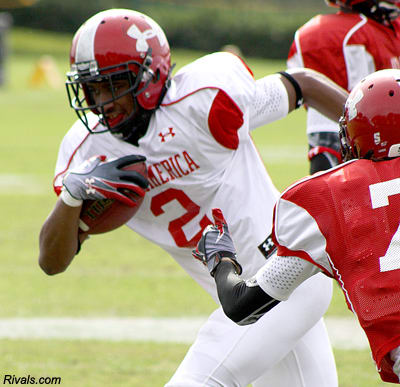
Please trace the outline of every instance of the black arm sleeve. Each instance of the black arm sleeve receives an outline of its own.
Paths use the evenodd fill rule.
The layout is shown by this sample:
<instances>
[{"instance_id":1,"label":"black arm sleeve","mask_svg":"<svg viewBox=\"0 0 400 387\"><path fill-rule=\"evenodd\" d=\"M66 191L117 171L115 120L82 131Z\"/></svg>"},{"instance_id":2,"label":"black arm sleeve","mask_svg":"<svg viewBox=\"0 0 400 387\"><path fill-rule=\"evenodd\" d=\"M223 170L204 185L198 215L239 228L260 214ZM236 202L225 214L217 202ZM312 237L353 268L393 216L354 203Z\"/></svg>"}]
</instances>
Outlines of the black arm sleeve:
<instances>
[{"instance_id":1,"label":"black arm sleeve","mask_svg":"<svg viewBox=\"0 0 400 387\"><path fill-rule=\"evenodd\" d=\"M235 270L235 266L229 261L221 261L216 269L214 277L217 287L218 296L225 314L232 320L239 325L246 325L254 323L262 316L280 302L271 297L260 288L256 282L246 281L240 279Z\"/></svg>"}]
</instances>

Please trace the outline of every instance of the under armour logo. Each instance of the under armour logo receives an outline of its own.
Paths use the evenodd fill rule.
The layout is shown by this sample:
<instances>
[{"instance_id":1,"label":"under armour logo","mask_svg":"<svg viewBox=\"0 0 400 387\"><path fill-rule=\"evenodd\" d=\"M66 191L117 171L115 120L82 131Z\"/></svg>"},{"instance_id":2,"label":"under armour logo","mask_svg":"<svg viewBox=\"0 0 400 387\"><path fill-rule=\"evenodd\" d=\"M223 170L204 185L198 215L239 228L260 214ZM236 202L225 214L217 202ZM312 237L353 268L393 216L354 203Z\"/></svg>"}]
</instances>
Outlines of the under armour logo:
<instances>
[{"instance_id":1,"label":"under armour logo","mask_svg":"<svg viewBox=\"0 0 400 387\"><path fill-rule=\"evenodd\" d=\"M267 260L276 250L276 247L272 239L272 237L270 234L265 240L265 241L261 243L258 247L258 248L260 251L264 256Z\"/></svg>"},{"instance_id":2,"label":"under armour logo","mask_svg":"<svg viewBox=\"0 0 400 387\"><path fill-rule=\"evenodd\" d=\"M263 244L263 249L264 247L267 251L268 250L275 247L274 243L273 243L271 238L268 238Z\"/></svg>"},{"instance_id":3,"label":"under armour logo","mask_svg":"<svg viewBox=\"0 0 400 387\"><path fill-rule=\"evenodd\" d=\"M158 39L160 46L164 46L167 42L166 37L164 33L158 25L153 22L150 22L147 18L146 20L150 25L152 27L142 32L136 25L132 25L127 32L128 36L137 40L136 45L136 50L139 52L148 52L149 46L146 40L156 37Z\"/></svg>"},{"instance_id":4,"label":"under armour logo","mask_svg":"<svg viewBox=\"0 0 400 387\"><path fill-rule=\"evenodd\" d=\"M166 137L168 136L172 136L168 139L170 139L175 136L175 132L174 134L173 129L171 126L166 133L159 132L158 136L161 137L161 142L166 142Z\"/></svg>"},{"instance_id":5,"label":"under armour logo","mask_svg":"<svg viewBox=\"0 0 400 387\"><path fill-rule=\"evenodd\" d=\"M92 185L95 181L95 179L93 178L86 178L85 181L86 185L87 183L88 189L87 187L86 192L89 196L89 194L95 194L96 192L95 187L94 189Z\"/></svg>"}]
</instances>

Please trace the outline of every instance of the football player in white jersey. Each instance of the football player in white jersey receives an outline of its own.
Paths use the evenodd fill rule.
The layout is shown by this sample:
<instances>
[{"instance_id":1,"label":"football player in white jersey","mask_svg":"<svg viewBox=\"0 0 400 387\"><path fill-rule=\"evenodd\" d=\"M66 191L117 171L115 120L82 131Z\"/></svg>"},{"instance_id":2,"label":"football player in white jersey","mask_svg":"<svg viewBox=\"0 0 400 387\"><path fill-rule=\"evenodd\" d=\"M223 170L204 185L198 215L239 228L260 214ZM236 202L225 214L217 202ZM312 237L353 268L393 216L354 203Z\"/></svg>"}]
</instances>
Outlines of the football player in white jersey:
<instances>
[{"instance_id":1,"label":"football player in white jersey","mask_svg":"<svg viewBox=\"0 0 400 387\"><path fill-rule=\"evenodd\" d=\"M278 195L250 136L250 130L285 116L304 102L336 120L340 117L347 92L319 73L305 69L270 75L256 81L250 70L240 58L230 53L216 53L205 56L182 68L172 78L169 46L163 31L155 21L133 10L111 9L93 16L75 33L71 50L71 69L67 76L67 85L70 103L80 118L67 133L60 146L53 188L60 196L41 230L39 264L47 274L56 274L66 270L83 242L78 237L79 214L83 200L110 197L125 200L119 189L127 188L141 195L146 191L142 205L127 225L134 231L160 246L168 253L218 302L215 283L205 268L192 259L191 252L199 240L205 227L212 223L211 211L214 206L222 208L238 241L237 248L243 258L243 276L252 276L263 264L267 237L271 233L273 207ZM285 386L330 387L337 386L337 375L332 351L322 317L331 301L332 281L320 275L301 286L289 301L251 327L239 327L227 318L219 306L209 317L183 361L168 383L167 387L216 386ZM134 173L121 173L120 167L127 161L141 160L145 157L148 168L148 181Z\"/></svg>"},{"instance_id":2,"label":"football player in white jersey","mask_svg":"<svg viewBox=\"0 0 400 387\"><path fill-rule=\"evenodd\" d=\"M302 67L310 68L322 73L350 92L356 83L369 74L378 70L390 68L400 68L400 23L398 17L400 13L400 0L324 0L328 5L338 8L338 13L317 15L297 30L288 55L287 68ZM339 128L337 122L331 120L310 107L307 111L307 132L309 147L310 173L325 170L340 163L341 159L340 146L338 134Z\"/></svg>"}]
</instances>

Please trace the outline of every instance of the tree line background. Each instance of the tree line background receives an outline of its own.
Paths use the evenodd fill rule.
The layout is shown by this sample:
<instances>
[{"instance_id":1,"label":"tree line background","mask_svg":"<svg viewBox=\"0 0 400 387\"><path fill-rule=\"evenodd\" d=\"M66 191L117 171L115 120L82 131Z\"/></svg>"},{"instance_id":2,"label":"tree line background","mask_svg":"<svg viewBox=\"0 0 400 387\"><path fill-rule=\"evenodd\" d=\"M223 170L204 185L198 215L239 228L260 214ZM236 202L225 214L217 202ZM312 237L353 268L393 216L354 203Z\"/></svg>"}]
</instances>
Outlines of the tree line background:
<instances>
[{"instance_id":1,"label":"tree line background","mask_svg":"<svg viewBox=\"0 0 400 387\"><path fill-rule=\"evenodd\" d=\"M147 14L157 21L163 28L172 47L209 51L215 51L227 44L236 44L246 56L279 59L286 58L295 30L315 14L335 12L335 8L325 6L324 0L254 0L250 1L242 0L88 0L0 0L0 11L9 12L12 16L14 26L54 31L72 34L86 19L101 10L112 8L130 8Z\"/></svg>"}]
</instances>

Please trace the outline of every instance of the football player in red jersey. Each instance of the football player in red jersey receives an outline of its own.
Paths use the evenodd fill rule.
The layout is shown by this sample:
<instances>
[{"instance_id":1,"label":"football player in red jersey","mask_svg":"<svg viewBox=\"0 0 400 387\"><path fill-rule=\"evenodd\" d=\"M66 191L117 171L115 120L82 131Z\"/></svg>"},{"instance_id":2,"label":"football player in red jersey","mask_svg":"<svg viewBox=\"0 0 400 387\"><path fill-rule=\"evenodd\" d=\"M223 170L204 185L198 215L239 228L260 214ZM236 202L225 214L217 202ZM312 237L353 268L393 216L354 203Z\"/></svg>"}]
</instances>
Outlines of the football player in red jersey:
<instances>
[{"instance_id":1,"label":"football player in red jersey","mask_svg":"<svg viewBox=\"0 0 400 387\"><path fill-rule=\"evenodd\" d=\"M297 30L288 55L287 68L304 67L311 68L324 74L350 92L355 84L367 75L375 71L388 68L400 68L400 30L398 17L400 8L400 1L394 0L326 0L327 5L340 8L336 14L317 15ZM310 173L327 169L341 162L340 147L338 133L339 128L337 122L330 120L310 106L307 110L307 135L309 147Z\"/></svg>"},{"instance_id":2,"label":"football player in red jersey","mask_svg":"<svg viewBox=\"0 0 400 387\"><path fill-rule=\"evenodd\" d=\"M275 207L272 240L276 246L265 264L253 277L246 281L239 277L241 255L237 259L235 248L222 214L219 210L214 210L214 226L208 226L193 255L205 263L216 282L220 299L225 312L231 319L241 325L252 324L266 313L290 298L292 291L309 278L321 272L337 280L342 289L349 308L357 317L368 338L375 363L383 381L399 383L400 369L400 139L400 70L387 69L371 74L354 87L346 103L344 114L340 122L340 134L343 157L347 162L298 181L283 192Z\"/></svg>"},{"instance_id":3,"label":"football player in red jersey","mask_svg":"<svg viewBox=\"0 0 400 387\"><path fill-rule=\"evenodd\" d=\"M249 327L239 327L226 317L219 305L215 284L205 268L192 259L191 252L201 237L203 229L212 222L211 209L220 206L231 223L231 234L243 237L237 248L248 258L242 261L243 275L251 276L265 263L265 257L259 247L271 232L273 207L279 195L270 178L250 136L252 130L285 116L304 102L328 114L332 119L339 119L348 93L321 74L309 69L301 69L269 75L257 80L242 59L231 53L219 52L204 56L183 67L172 76L169 44L160 26L148 16L131 10L111 9L97 14L85 22L74 36L70 56L71 68L67 75L70 104L80 118L65 135L59 150L53 189L61 196L41 229L39 265L48 274L62 273L70 265L77 251L79 218L83 200L111 197L121 200L123 186L138 193L146 192L141 206L127 224L129 228L161 247L165 252L159 259L169 259L169 254L218 304L201 329L193 345L166 386L173 387L261 386L288 387L337 387L337 377L334 359L322 316L330 304L333 282L324 275L316 276L297 291L291 302L284 303L271 315ZM146 158L149 179L121 170L121 159L139 154ZM266 348L273 348L267 356L258 356ZM107 159L91 156L104 155Z\"/></svg>"}]
</instances>

